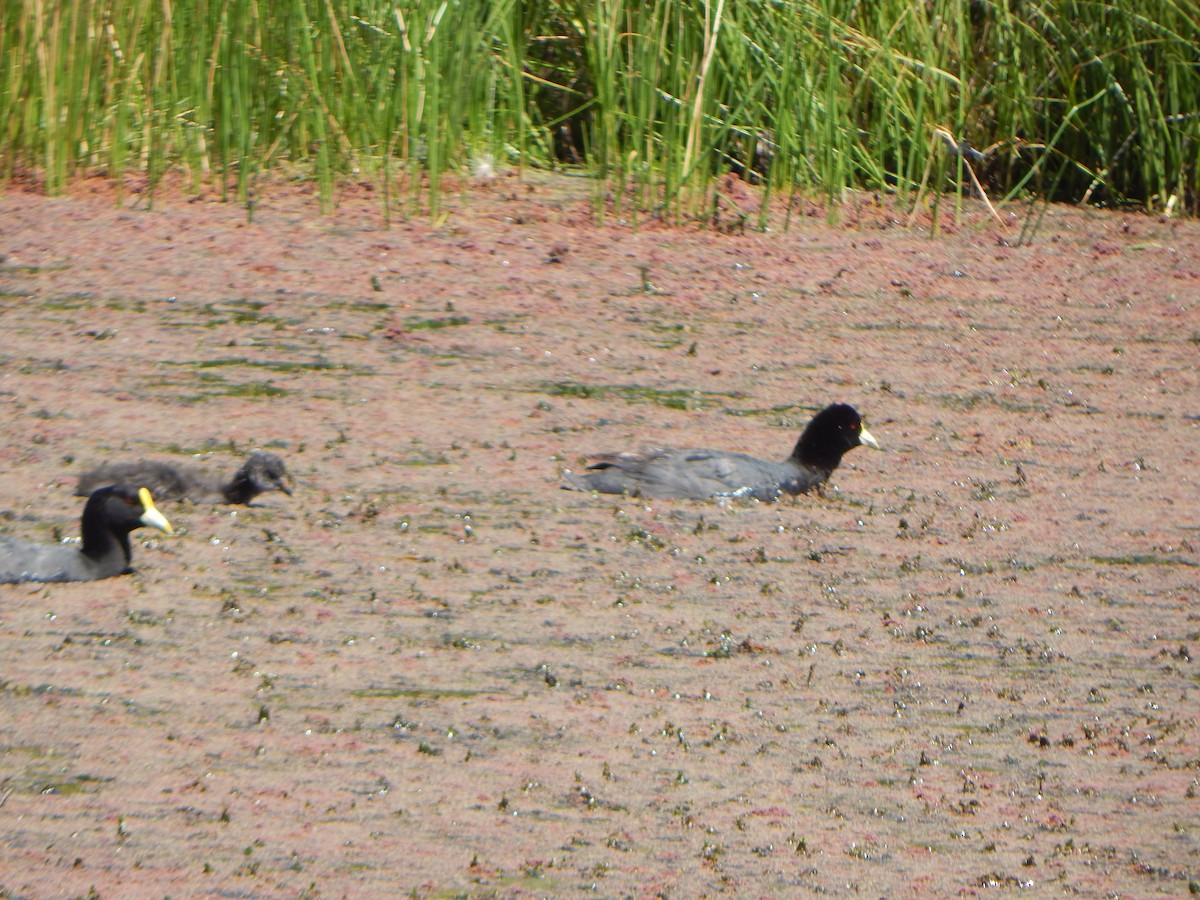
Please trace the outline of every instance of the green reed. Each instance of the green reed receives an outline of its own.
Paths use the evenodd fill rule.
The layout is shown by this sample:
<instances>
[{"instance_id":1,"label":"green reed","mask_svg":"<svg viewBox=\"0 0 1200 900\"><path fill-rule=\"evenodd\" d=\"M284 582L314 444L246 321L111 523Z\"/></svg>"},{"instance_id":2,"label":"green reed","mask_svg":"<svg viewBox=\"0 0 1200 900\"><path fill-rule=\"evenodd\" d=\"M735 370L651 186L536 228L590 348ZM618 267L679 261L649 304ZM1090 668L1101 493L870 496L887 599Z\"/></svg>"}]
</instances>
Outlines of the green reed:
<instances>
[{"instance_id":1,"label":"green reed","mask_svg":"<svg viewBox=\"0 0 1200 900\"><path fill-rule=\"evenodd\" d=\"M720 206L721 180L731 169L760 184L765 198L822 197L833 215L850 189L892 193L916 211L983 191L995 203L1022 196L1200 211L1200 10L1184 0L975 0L649 0L547 0L471 3L464 0L12 0L0 6L0 178L33 177L54 193L82 174L144 175L152 189L171 170L194 186L209 182L248 203L261 174L279 172L314 179L326 205L342 178L376 183L386 209L443 216L443 192L497 166L582 166L594 176L594 210L627 218L704 219Z\"/></svg>"}]
</instances>

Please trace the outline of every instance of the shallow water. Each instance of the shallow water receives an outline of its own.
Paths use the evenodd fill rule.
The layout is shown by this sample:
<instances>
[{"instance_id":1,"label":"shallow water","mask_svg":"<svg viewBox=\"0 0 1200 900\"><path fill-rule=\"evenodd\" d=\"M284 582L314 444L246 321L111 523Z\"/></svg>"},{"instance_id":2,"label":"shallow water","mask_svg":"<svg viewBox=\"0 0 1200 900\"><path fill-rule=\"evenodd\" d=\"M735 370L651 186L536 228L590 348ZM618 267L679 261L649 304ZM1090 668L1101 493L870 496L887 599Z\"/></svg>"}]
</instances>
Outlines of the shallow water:
<instances>
[{"instance_id":1,"label":"shallow water","mask_svg":"<svg viewBox=\"0 0 1200 900\"><path fill-rule=\"evenodd\" d=\"M1015 249L991 220L967 221L937 240L895 226L882 207L852 227L797 223L787 233L738 235L586 226L583 205L540 184L519 199L487 185L440 230L415 221L384 229L371 199L350 194L330 219L281 186L254 215L212 201L157 203L154 213L114 206L104 194L55 201L16 192L0 196L0 318L6 337L0 381L1 529L32 538L75 533L77 473L104 459L178 456L229 474L256 445L281 453L297 481L295 497L265 494L254 507L170 507L176 538L136 532L135 575L87 585L0 586L0 836L7 848L0 893L13 896L436 896L791 894L934 896L1021 888L1092 895L1180 894L1200 884L1197 794L1197 453L1197 225L1061 209L1033 246ZM785 456L811 411L837 399L855 404L887 451L854 450L824 493L774 505L631 500L559 490L560 472L595 452L669 444Z\"/></svg>"}]
</instances>

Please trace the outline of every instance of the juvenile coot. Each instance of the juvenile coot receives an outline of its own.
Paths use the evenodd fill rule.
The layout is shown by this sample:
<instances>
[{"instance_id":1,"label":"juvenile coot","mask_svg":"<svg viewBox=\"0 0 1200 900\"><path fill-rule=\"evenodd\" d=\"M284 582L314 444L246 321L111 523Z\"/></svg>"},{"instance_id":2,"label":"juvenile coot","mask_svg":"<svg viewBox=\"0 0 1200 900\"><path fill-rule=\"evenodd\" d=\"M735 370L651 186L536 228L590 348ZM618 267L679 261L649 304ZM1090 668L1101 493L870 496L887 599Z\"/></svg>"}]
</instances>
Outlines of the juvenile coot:
<instances>
[{"instance_id":1,"label":"juvenile coot","mask_svg":"<svg viewBox=\"0 0 1200 900\"><path fill-rule=\"evenodd\" d=\"M173 530L169 522L155 507L150 493L145 487L138 489L122 486L108 486L93 492L84 507L81 524L82 544L43 544L0 536L0 583L92 581L130 572L131 551L129 533L145 524L170 534Z\"/></svg>"},{"instance_id":2,"label":"juvenile coot","mask_svg":"<svg viewBox=\"0 0 1200 900\"><path fill-rule=\"evenodd\" d=\"M228 483L213 479L194 467L164 462L113 463L103 465L80 476L75 494L84 497L100 486L119 483L145 485L161 501L189 500L194 503L214 503L247 504L263 492L278 490L288 495L292 493L285 464L280 457L270 452L255 450Z\"/></svg>"},{"instance_id":3,"label":"juvenile coot","mask_svg":"<svg viewBox=\"0 0 1200 900\"><path fill-rule=\"evenodd\" d=\"M706 499L716 497L753 497L761 501L773 501L785 494L794 496L808 491L826 481L839 464L844 454L860 444L880 450L877 440L862 426L861 417L852 406L834 403L815 415L803 432L789 458L781 462L762 460L746 454L707 449L663 449L644 454L610 454L601 456L582 474L565 473L569 489L658 498Z\"/></svg>"}]
</instances>

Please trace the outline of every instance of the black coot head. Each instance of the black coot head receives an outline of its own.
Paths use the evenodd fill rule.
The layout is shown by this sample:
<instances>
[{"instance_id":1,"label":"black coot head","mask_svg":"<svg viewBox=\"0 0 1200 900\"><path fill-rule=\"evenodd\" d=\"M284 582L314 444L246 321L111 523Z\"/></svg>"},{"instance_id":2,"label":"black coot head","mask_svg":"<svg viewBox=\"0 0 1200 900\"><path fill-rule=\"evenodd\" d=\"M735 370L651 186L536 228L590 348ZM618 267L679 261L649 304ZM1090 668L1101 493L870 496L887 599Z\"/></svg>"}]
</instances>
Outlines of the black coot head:
<instances>
[{"instance_id":1,"label":"black coot head","mask_svg":"<svg viewBox=\"0 0 1200 900\"><path fill-rule=\"evenodd\" d=\"M104 546L103 534L111 534L121 540L126 540L129 533L142 526L150 526L169 534L174 532L171 525L155 506L149 490L144 487L138 488L122 485L114 485L98 489L89 496L84 508L81 521L81 531L83 539L83 551L86 555L93 546Z\"/></svg>"},{"instance_id":2,"label":"black coot head","mask_svg":"<svg viewBox=\"0 0 1200 900\"><path fill-rule=\"evenodd\" d=\"M838 403L830 405L814 416L805 429L793 452L793 458L806 465L831 471L839 465L843 455L860 444L879 449L878 441L863 427L861 416L851 405Z\"/></svg>"}]
</instances>

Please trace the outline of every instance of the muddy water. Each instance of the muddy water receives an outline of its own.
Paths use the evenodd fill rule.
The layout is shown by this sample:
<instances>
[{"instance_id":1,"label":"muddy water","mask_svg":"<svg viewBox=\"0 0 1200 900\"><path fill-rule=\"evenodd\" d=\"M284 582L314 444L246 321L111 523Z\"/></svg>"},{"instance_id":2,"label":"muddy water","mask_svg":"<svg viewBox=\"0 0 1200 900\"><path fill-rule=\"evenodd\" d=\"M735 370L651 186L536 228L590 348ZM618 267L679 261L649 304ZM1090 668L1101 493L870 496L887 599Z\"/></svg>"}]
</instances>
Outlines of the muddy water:
<instances>
[{"instance_id":1,"label":"muddy water","mask_svg":"<svg viewBox=\"0 0 1200 900\"><path fill-rule=\"evenodd\" d=\"M1024 892L1178 896L1200 885L1197 484L1200 227L1139 217L1055 210L1031 246L1015 247L1021 224L968 219L935 240L869 205L835 227L804 219L770 235L586 225L585 206L544 184L479 186L443 228L412 220L384 227L372 197L349 194L331 217L280 186L254 215L210 200L115 204L101 190L58 201L15 192L0 197L0 419L2 531L50 540L77 527L73 477L104 458L176 458L230 474L253 446L283 454L298 484L294 498L269 493L254 507L163 506L180 535L136 534L134 575L88 585L0 586L0 894L7 896L463 896L935 895ZM722 447L782 458L813 411L836 399L855 404L886 451L854 450L823 493L775 505L637 500L560 491L560 473L593 452L662 445Z\"/></svg>"}]
</instances>

